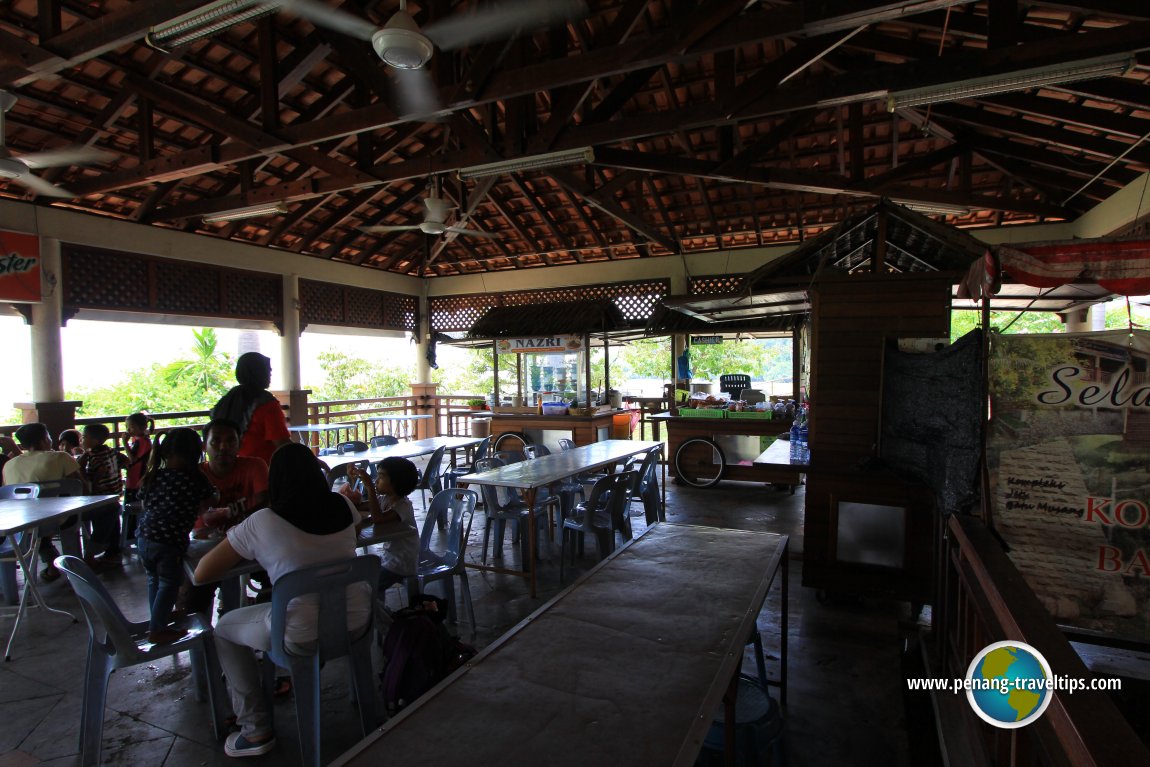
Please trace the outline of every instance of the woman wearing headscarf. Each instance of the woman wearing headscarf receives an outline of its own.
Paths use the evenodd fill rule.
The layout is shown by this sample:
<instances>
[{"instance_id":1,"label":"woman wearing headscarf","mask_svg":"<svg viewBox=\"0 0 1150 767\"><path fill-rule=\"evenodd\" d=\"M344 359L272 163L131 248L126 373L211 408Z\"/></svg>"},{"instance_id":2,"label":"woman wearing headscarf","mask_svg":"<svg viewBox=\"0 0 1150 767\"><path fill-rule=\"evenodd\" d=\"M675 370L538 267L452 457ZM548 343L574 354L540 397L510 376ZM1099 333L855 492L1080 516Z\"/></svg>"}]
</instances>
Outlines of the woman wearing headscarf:
<instances>
[{"instance_id":1,"label":"woman wearing headscarf","mask_svg":"<svg viewBox=\"0 0 1150 767\"><path fill-rule=\"evenodd\" d=\"M242 436L238 455L257 457L270 464L271 457L276 448L289 442L290 438L282 408L276 398L267 390L271 381L271 360L258 352L249 352L240 356L237 361L235 374L238 384L220 399L211 412L211 418L228 420L238 425Z\"/></svg>"},{"instance_id":2,"label":"woman wearing headscarf","mask_svg":"<svg viewBox=\"0 0 1150 767\"><path fill-rule=\"evenodd\" d=\"M268 495L270 507L261 509L227 532L227 537L202 558L195 571L196 582L215 582L242 559L254 559L269 573L273 586L283 575L315 564L356 556L356 522L359 517L348 498L331 491L317 459L305 444L291 443L276 450L270 465ZM271 603L238 608L220 616L214 633L222 668L228 681L234 711L241 731L228 736L224 748L228 756L253 756L268 753L276 744L268 704L262 689L259 668L253 650L267 650L270 646ZM315 641L319 606L302 598L292 602L284 637L290 644L305 645ZM370 586L359 592L349 592L347 611L349 632L366 625L370 616Z\"/></svg>"}]
</instances>

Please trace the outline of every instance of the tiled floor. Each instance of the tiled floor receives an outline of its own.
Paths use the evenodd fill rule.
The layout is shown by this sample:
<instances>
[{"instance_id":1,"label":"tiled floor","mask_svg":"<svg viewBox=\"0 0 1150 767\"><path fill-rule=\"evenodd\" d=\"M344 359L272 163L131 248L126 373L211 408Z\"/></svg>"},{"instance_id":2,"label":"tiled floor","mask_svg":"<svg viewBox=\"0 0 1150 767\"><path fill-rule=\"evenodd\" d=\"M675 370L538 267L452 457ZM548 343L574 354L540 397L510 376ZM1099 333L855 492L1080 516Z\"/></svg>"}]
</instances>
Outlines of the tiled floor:
<instances>
[{"instance_id":1,"label":"tiled floor","mask_svg":"<svg viewBox=\"0 0 1150 767\"><path fill-rule=\"evenodd\" d=\"M825 605L801 585L802 491L793 496L754 484L725 482L711 490L671 487L668 494L668 520L792 534L789 690L785 715L788 762L791 766L857 764L864 753L868 764L901 765L912 764L905 725L900 664L908 605L880 600L840 600ZM51 614L32 614L21 628L11 662L0 666L0 765L76 765L78 724L87 628ZM233 763L212 736L205 705L193 701L186 657L116 672L109 691L103 745L104 764L208 767ZM465 640L484 647L558 592L558 551L544 544L539 599L529 599L523 580L476 571L470 578L479 629L472 639L469 625L457 627ZM323 742L324 761L330 761L359 738L356 713L347 699L343 663L324 671ZM103 577L130 619L145 618L143 575L137 564L133 563ZM287 701L276 704L278 748L267 756L248 760L251 764L294 764L298 755L293 706ZM779 588L774 588L759 620L769 654L776 645ZM76 607L65 581L43 587L54 606ZM483 530L477 524L470 545L477 558ZM0 636L7 640L12 618L0 618ZM644 526L639 504L635 504L637 534ZM597 560L590 554L575 569L587 569ZM398 605L398 590L391 590L389 600ZM515 556L508 540L507 557Z\"/></svg>"}]
</instances>

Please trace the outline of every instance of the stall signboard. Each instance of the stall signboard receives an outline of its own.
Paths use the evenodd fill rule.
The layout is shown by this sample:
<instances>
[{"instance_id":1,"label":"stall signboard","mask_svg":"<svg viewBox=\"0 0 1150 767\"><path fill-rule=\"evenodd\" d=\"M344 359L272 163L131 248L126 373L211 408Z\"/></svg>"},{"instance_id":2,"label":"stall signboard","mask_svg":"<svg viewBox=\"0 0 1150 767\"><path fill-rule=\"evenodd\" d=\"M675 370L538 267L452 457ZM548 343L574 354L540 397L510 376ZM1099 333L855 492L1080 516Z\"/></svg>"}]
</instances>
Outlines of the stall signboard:
<instances>
[{"instance_id":1,"label":"stall signboard","mask_svg":"<svg viewBox=\"0 0 1150 767\"><path fill-rule=\"evenodd\" d=\"M41 268L38 236L4 231L0 231L0 302L27 303L38 303L42 301L41 286Z\"/></svg>"},{"instance_id":2,"label":"stall signboard","mask_svg":"<svg viewBox=\"0 0 1150 767\"><path fill-rule=\"evenodd\" d=\"M507 339L499 339L495 341L497 353L559 352L575 352L582 351L584 347L582 339L575 336L560 335L559 336Z\"/></svg>"},{"instance_id":3,"label":"stall signboard","mask_svg":"<svg viewBox=\"0 0 1150 767\"><path fill-rule=\"evenodd\" d=\"M715 345L723 343L723 337L715 335L713 336L691 336L690 340L692 345Z\"/></svg>"},{"instance_id":4,"label":"stall signboard","mask_svg":"<svg viewBox=\"0 0 1150 767\"><path fill-rule=\"evenodd\" d=\"M1058 623L1137 641L1150 641L1150 331L1036 335L992 335L989 364L991 417L987 446L987 461L990 477L992 522L1008 546L1010 558Z\"/></svg>"}]
</instances>

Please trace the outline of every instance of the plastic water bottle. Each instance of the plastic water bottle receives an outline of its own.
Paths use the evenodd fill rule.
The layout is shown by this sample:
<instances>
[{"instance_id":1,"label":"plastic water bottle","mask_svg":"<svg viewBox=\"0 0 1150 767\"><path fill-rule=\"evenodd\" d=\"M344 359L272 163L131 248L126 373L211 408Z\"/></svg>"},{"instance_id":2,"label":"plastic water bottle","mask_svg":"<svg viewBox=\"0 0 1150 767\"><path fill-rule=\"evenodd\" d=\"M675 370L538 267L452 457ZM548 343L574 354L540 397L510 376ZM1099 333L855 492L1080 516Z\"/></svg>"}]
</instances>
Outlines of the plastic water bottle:
<instances>
[{"instance_id":1,"label":"plastic water bottle","mask_svg":"<svg viewBox=\"0 0 1150 767\"><path fill-rule=\"evenodd\" d=\"M805 464L809 462L810 458L809 441L809 430L805 421L799 428L800 461Z\"/></svg>"},{"instance_id":2,"label":"plastic water bottle","mask_svg":"<svg viewBox=\"0 0 1150 767\"><path fill-rule=\"evenodd\" d=\"M797 462L801 461L802 450L801 443L801 432L798 420L794 420L790 432L789 458L791 462Z\"/></svg>"}]
</instances>

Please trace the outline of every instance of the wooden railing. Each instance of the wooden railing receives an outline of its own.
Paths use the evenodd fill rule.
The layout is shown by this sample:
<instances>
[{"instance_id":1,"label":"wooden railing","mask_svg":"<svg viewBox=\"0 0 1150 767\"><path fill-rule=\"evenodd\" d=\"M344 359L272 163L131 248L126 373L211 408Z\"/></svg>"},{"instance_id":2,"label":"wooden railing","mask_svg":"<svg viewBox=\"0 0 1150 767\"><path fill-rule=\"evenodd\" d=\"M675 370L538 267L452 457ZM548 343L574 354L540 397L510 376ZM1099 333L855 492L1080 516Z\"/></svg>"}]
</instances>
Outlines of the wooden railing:
<instances>
[{"instance_id":1,"label":"wooden railing","mask_svg":"<svg viewBox=\"0 0 1150 767\"><path fill-rule=\"evenodd\" d=\"M374 417L386 415L429 414L433 416L430 434L467 436L471 435L469 400L482 399L481 395L448 395L428 397L418 397L410 394L403 396L307 402L307 424L325 424L358 421L369 421ZM151 434L162 434L177 426L190 426L200 430L210 420L210 410L148 414ZM123 444L124 424L127 414L93 416L75 419L76 429L82 429L85 425L98 423L107 425L112 436L111 443L118 446ZM389 421L383 430L402 439L416 438L415 421ZM367 441L375 433L372 424L358 424L345 437ZM18 424L0 426L0 433L9 434L18 428Z\"/></svg>"},{"instance_id":2,"label":"wooden railing","mask_svg":"<svg viewBox=\"0 0 1150 767\"><path fill-rule=\"evenodd\" d=\"M937 678L963 678L977 653L993 642L1008 640L1025 642L1040 651L1058 677L1095 679L986 526L978 518L956 515L949 518L940 594L941 608L935 616L935 639L930 675ZM1053 690L1053 699L1044 714L1032 724L1018 729L997 729L977 718L962 695L946 692L934 700L947 709L938 708L940 736L949 763L979 765L1061 765L1113 767L1150 763L1150 752L1105 692Z\"/></svg>"}]
</instances>

